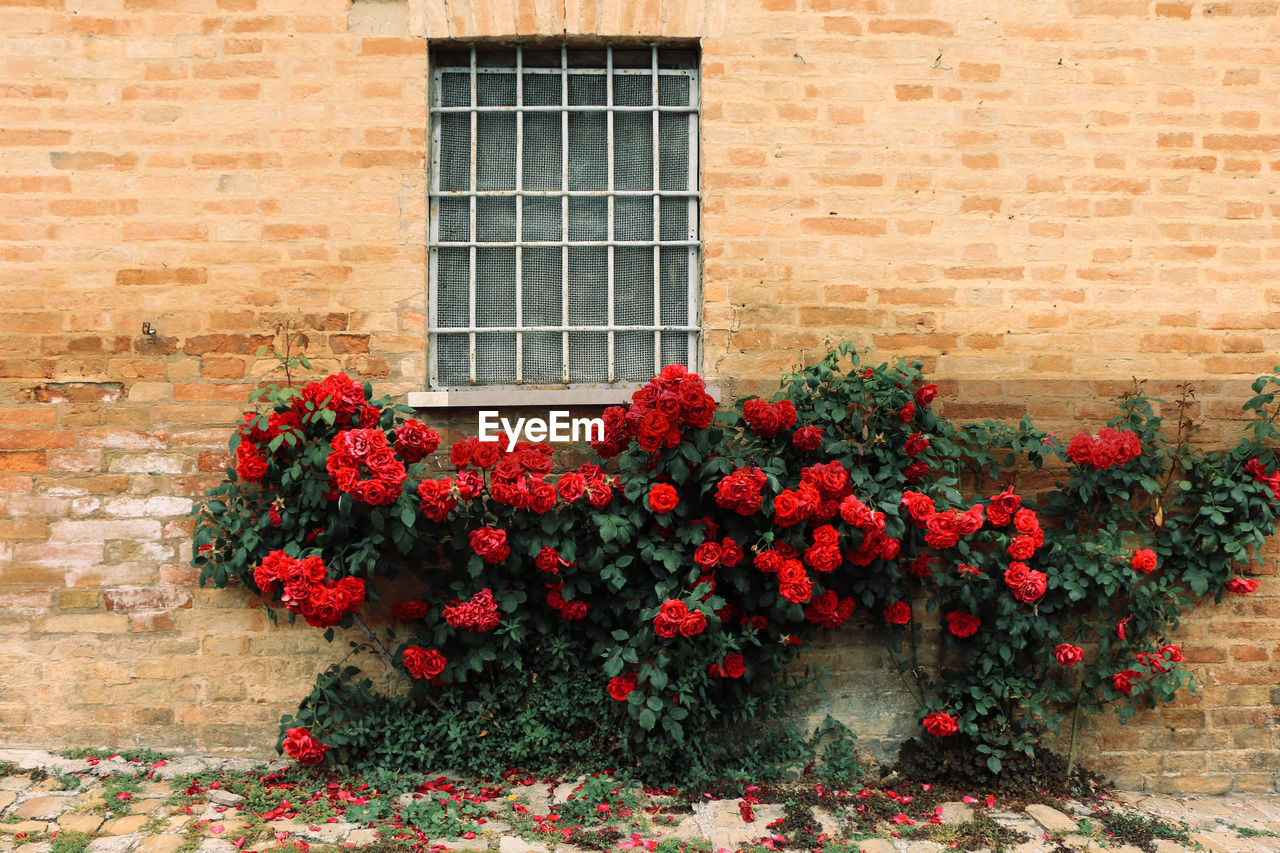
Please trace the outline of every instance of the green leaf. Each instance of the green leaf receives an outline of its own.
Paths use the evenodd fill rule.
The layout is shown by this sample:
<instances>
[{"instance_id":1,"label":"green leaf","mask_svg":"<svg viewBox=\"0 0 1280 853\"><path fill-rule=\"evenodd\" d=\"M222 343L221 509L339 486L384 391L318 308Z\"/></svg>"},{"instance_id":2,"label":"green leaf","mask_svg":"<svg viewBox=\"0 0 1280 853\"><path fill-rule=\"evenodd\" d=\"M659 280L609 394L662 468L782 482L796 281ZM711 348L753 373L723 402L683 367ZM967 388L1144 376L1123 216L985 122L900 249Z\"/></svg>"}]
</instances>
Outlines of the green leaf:
<instances>
[{"instance_id":1,"label":"green leaf","mask_svg":"<svg viewBox=\"0 0 1280 853\"><path fill-rule=\"evenodd\" d=\"M657 717L653 711L647 708L643 708L638 715L638 723L644 731L652 731L656 724Z\"/></svg>"}]
</instances>

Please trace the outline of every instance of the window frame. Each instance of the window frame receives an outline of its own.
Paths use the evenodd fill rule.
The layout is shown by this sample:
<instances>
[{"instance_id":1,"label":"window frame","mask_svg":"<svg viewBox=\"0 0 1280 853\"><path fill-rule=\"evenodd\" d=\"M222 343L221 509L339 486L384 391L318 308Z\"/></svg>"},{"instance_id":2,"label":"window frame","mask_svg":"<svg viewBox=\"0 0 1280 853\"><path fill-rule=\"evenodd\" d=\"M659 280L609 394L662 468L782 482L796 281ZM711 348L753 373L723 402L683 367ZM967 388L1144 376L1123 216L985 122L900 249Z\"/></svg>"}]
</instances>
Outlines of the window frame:
<instances>
[{"instance_id":1,"label":"window frame","mask_svg":"<svg viewBox=\"0 0 1280 853\"><path fill-rule=\"evenodd\" d=\"M651 331L654 336L654 376L662 367L662 335L671 332L687 334L687 361L691 370L698 370L702 357L701 120L700 53L687 47L655 43L640 46L649 53L648 67L616 66L615 51L635 52L639 47L613 44L577 49L566 43L558 45L559 67L547 63L525 66L525 51L546 53L534 45L492 45L514 59L514 65L479 64L479 56L491 46L471 44L433 50L429 81L428 128L430 151L428 181L427 345L427 392L411 395L411 405L457 405L472 397L478 401L539 401L575 403L616 402L627 398L641 383L617 381L615 332ZM614 256L616 247L653 248L653 324L619 325L614 315ZM561 322L554 326L525 324L522 309L523 255L527 247L561 247ZM477 253L482 248L514 248L515 325L484 326L477 324ZM515 181L513 190L480 190L477 178L478 116L486 112L515 113ZM649 190L620 190L615 186L614 119L619 112L651 114L653 183ZM605 247L607 318L605 325L571 324L569 316L570 247ZM525 116L536 111L560 115L561 178L559 190L526 190L523 184ZM600 190L570 189L570 113L578 111L605 115L607 188ZM468 325L441 327L438 294L440 249L468 249ZM682 190L664 190L660 181L660 116L664 113L690 114L687 179ZM467 190L441 189L442 114L470 115L469 182ZM477 335L494 332L515 333L515 384L477 383ZM687 248L688 285L686 323L662 323L663 248ZM524 376L524 335L529 332L560 333L561 379L559 383L531 384ZM608 382L571 382L570 332L592 332L606 334ZM618 240L614 225L615 200L622 197L650 197L653 205L653 240ZM515 198L515 241L478 240L477 200L486 197ZM560 198L560 241L524 241L522 214L526 197ZM570 240L569 198L606 198L605 240ZM448 385L440 381L438 336L467 334L470 364L468 385ZM438 58L462 49L468 53L470 106L441 106L442 74L464 70ZM478 103L478 76L488 67L515 74L515 106L486 106ZM444 198L468 199L468 241L440 240L440 200ZM652 103L644 107L614 104L614 75L643 74L651 79ZM524 105L525 74L551 74L560 78L560 105ZM569 102L569 75L602 75L605 79L605 104L575 105ZM662 240L662 200L686 198L688 207L685 240ZM663 75L681 75L689 80L688 105L663 106L658 89ZM572 63L569 58L604 53L605 65ZM662 57L680 57L676 51L689 51L687 68Z\"/></svg>"}]
</instances>

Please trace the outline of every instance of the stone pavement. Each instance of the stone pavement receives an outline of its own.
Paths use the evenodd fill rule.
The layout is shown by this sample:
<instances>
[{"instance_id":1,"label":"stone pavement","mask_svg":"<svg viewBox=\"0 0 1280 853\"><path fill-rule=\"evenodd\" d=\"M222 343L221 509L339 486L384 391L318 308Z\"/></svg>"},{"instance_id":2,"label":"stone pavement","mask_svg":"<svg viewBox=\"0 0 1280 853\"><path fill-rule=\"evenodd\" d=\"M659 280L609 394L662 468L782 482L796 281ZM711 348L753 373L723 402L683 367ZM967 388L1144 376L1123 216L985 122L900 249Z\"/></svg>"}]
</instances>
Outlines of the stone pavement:
<instances>
[{"instance_id":1,"label":"stone pavement","mask_svg":"<svg viewBox=\"0 0 1280 853\"><path fill-rule=\"evenodd\" d=\"M266 808L207 781L205 788L191 788L192 774L211 771L232 776L252 769L251 760L181 757L151 763L127 762L119 758L72 759L37 750L0 749L0 853L308 853L309 848L362 848L386 838L397 830L347 822L334 815L314 826L282 806L279 814L262 815ZM1030 840L993 844L1012 853L1143 853L1137 848L1105 833L1092 808L1073 801L1010 808L969 798L970 802L946 802L925 818L881 821L874 835L852 831L846 815L813 808L814 838L805 849L854 853L935 853L969 843L947 834L947 829L974 825L975 818L1022 834ZM1117 795L1107 805L1142 823L1156 818L1179 830L1180 839L1155 838L1145 845L1153 853L1199 850L1214 853L1280 853L1280 795L1178 797L1134 793ZM687 851L781 850L785 845L769 825L784 818L784 805L705 798L667 811L660 796L649 796L642 832L596 841L597 849L652 850L657 843L675 839ZM556 785L516 785L485 804L489 814L459 838L433 837L422 846L437 851L489 851L493 853L579 853L545 817L573 798L574 782ZM267 769L284 770L291 764L276 760ZM402 794L400 805L411 804L416 794Z\"/></svg>"}]
</instances>

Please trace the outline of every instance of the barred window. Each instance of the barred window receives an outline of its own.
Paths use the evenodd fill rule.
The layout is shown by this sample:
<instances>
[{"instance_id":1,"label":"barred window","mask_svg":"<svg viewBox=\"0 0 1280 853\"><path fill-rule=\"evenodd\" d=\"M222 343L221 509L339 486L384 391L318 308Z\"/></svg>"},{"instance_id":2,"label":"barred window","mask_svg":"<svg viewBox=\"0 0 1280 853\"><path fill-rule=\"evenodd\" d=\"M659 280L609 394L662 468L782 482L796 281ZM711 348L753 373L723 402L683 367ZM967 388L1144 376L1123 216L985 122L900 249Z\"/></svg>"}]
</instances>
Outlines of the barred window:
<instances>
[{"instance_id":1,"label":"barred window","mask_svg":"<svg viewBox=\"0 0 1280 853\"><path fill-rule=\"evenodd\" d=\"M432 388L449 390L476 386L563 387L645 382L668 363L695 367L699 350L698 87L695 51L610 47L593 50L472 47L434 52L432 81L429 267L429 374Z\"/></svg>"}]
</instances>

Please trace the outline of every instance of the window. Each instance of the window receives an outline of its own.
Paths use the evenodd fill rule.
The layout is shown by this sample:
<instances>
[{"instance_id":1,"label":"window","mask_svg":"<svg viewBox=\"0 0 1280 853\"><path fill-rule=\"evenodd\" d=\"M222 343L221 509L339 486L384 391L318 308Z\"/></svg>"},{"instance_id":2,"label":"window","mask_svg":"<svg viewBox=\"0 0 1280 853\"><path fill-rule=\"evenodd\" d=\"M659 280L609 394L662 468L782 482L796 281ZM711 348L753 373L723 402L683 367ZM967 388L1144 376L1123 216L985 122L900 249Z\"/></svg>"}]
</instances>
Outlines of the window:
<instances>
[{"instance_id":1,"label":"window","mask_svg":"<svg viewBox=\"0 0 1280 853\"><path fill-rule=\"evenodd\" d=\"M431 387L444 390L484 386L546 388L619 385L647 381L667 363L696 366L699 346L698 87L695 51L653 47L582 49L468 48L434 52L432 80L429 269L429 368Z\"/></svg>"}]
</instances>

